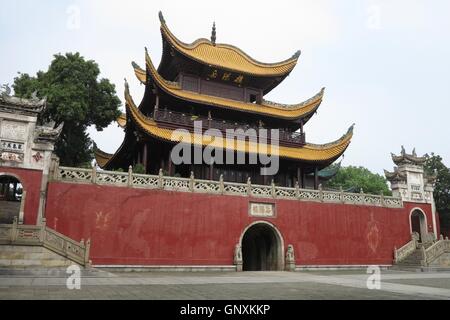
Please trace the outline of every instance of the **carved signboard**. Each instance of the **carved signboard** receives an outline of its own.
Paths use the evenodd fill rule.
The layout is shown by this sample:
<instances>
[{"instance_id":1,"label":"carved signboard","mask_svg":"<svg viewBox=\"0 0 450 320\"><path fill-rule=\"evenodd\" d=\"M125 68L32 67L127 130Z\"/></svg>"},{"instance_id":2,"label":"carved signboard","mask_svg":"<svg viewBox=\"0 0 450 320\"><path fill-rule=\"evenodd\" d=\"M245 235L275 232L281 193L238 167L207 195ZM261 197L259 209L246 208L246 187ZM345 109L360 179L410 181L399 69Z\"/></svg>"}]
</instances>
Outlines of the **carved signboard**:
<instances>
[{"instance_id":1,"label":"carved signboard","mask_svg":"<svg viewBox=\"0 0 450 320\"><path fill-rule=\"evenodd\" d=\"M271 203L262 203L250 202L249 205L249 214L250 216L263 217L274 217L275 215L275 204Z\"/></svg>"},{"instance_id":2,"label":"carved signboard","mask_svg":"<svg viewBox=\"0 0 450 320\"><path fill-rule=\"evenodd\" d=\"M15 142L11 141L1 140L0 146L3 152L4 151L23 152L24 152L24 145L23 143Z\"/></svg>"}]
</instances>

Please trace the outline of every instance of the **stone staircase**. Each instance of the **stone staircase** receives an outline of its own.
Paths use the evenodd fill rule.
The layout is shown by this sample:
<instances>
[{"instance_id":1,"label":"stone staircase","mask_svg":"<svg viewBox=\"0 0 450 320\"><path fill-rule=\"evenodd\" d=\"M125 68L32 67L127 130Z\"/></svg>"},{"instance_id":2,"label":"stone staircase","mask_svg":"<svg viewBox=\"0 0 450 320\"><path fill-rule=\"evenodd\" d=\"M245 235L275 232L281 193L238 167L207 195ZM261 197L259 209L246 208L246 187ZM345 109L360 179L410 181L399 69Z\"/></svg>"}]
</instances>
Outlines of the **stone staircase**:
<instances>
[{"instance_id":1,"label":"stone staircase","mask_svg":"<svg viewBox=\"0 0 450 320\"><path fill-rule=\"evenodd\" d=\"M74 262L42 246L34 246L2 245L0 247L0 269L8 269L12 268L16 269L37 268L60 268L67 267L75 263Z\"/></svg>"},{"instance_id":2,"label":"stone staircase","mask_svg":"<svg viewBox=\"0 0 450 320\"><path fill-rule=\"evenodd\" d=\"M30 269L63 268L75 264L84 267L90 267L89 255L90 243L89 239L85 244L84 240L77 242L54 230L45 226L45 219L43 225L38 226L34 225L18 225L16 216L12 224L0 224L0 269Z\"/></svg>"},{"instance_id":3,"label":"stone staircase","mask_svg":"<svg viewBox=\"0 0 450 320\"><path fill-rule=\"evenodd\" d=\"M416 249L404 259L396 264L396 266L401 267L405 267L409 268L418 267L418 268L422 266L423 259L422 250L420 249Z\"/></svg>"},{"instance_id":4,"label":"stone staircase","mask_svg":"<svg viewBox=\"0 0 450 320\"><path fill-rule=\"evenodd\" d=\"M402 248L394 250L394 262L393 269L402 270L431 271L446 271L450 270L450 240L441 236L439 240L435 240L424 243L418 243L418 236L413 234L412 236L412 240L402 247Z\"/></svg>"}]
</instances>

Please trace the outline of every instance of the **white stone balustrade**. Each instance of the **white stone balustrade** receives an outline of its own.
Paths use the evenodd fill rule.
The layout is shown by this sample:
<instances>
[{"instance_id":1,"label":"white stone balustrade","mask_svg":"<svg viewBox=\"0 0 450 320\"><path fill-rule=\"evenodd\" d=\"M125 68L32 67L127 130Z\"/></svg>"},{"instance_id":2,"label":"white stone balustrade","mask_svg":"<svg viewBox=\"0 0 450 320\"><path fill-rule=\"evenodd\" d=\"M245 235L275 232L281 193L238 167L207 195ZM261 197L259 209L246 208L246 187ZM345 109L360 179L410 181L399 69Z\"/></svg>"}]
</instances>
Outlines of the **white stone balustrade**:
<instances>
[{"instance_id":1,"label":"white stone balustrade","mask_svg":"<svg viewBox=\"0 0 450 320\"><path fill-rule=\"evenodd\" d=\"M135 174L130 169L128 173L92 169L61 167L56 166L53 173L53 180L76 183L92 183L102 185L107 185L151 189L158 189L172 191L230 195L265 198L310 201L329 203L336 203L362 205L395 208L403 208L403 203L400 198L360 193L349 193L332 191L301 189L297 186L293 188L275 186L274 184L270 185L253 185L250 180L246 183L224 182L222 176L219 181L197 180L191 174L190 178L169 177L163 175L161 169L159 175L153 175Z\"/></svg>"}]
</instances>

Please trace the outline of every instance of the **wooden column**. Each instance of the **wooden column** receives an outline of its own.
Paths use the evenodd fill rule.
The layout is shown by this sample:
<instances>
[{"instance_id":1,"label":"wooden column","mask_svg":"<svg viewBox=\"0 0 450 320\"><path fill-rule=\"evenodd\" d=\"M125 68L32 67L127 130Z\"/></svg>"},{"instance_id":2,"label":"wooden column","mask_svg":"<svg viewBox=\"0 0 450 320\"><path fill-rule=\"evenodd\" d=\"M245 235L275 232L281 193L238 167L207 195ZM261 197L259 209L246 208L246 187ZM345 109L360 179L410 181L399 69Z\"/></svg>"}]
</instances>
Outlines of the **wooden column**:
<instances>
[{"instance_id":1,"label":"wooden column","mask_svg":"<svg viewBox=\"0 0 450 320\"><path fill-rule=\"evenodd\" d=\"M297 170L297 181L300 188L304 188L305 187L304 182L304 180L303 171L301 167L298 167Z\"/></svg>"},{"instance_id":2,"label":"wooden column","mask_svg":"<svg viewBox=\"0 0 450 320\"><path fill-rule=\"evenodd\" d=\"M319 168L315 167L314 172L314 188L316 191L319 187L319 184L318 169Z\"/></svg>"},{"instance_id":3,"label":"wooden column","mask_svg":"<svg viewBox=\"0 0 450 320\"><path fill-rule=\"evenodd\" d=\"M173 166L174 168L171 158L171 154L169 151L167 164L168 168L167 166L168 175L171 176L173 175L173 170L174 170Z\"/></svg>"},{"instance_id":4,"label":"wooden column","mask_svg":"<svg viewBox=\"0 0 450 320\"><path fill-rule=\"evenodd\" d=\"M209 180L214 180L214 166L212 162L209 167Z\"/></svg>"},{"instance_id":5,"label":"wooden column","mask_svg":"<svg viewBox=\"0 0 450 320\"><path fill-rule=\"evenodd\" d=\"M304 126L303 120L302 119L300 123L300 127L301 139L302 143L303 143L307 142L305 141Z\"/></svg>"},{"instance_id":6,"label":"wooden column","mask_svg":"<svg viewBox=\"0 0 450 320\"><path fill-rule=\"evenodd\" d=\"M149 173L147 171L148 155L148 146L147 142L144 142L142 156L142 163L145 169L145 173Z\"/></svg>"}]
</instances>

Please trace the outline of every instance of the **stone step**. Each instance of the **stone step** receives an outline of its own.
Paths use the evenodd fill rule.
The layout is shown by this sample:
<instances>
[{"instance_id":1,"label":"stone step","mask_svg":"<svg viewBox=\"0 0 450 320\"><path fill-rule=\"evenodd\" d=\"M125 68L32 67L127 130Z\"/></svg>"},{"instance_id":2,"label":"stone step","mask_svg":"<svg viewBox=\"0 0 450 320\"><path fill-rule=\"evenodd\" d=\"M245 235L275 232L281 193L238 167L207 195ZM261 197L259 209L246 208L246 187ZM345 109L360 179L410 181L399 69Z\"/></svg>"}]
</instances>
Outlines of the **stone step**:
<instances>
[{"instance_id":1,"label":"stone step","mask_svg":"<svg viewBox=\"0 0 450 320\"><path fill-rule=\"evenodd\" d=\"M12 268L4 267L0 267L0 277L5 276L21 276L28 277L26 276L41 277L66 277L70 274L67 272L67 267L52 267L48 268L36 267L18 267ZM82 277L118 277L111 273L101 270L94 268L88 268L80 267Z\"/></svg>"},{"instance_id":2,"label":"stone step","mask_svg":"<svg viewBox=\"0 0 450 320\"><path fill-rule=\"evenodd\" d=\"M56 253L41 246L22 246L0 245L0 267L14 268L29 267L66 267L75 263L72 261Z\"/></svg>"}]
</instances>

